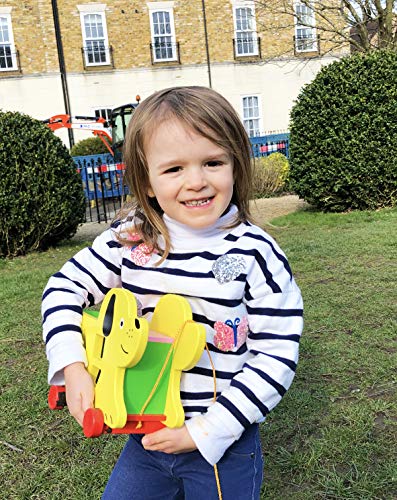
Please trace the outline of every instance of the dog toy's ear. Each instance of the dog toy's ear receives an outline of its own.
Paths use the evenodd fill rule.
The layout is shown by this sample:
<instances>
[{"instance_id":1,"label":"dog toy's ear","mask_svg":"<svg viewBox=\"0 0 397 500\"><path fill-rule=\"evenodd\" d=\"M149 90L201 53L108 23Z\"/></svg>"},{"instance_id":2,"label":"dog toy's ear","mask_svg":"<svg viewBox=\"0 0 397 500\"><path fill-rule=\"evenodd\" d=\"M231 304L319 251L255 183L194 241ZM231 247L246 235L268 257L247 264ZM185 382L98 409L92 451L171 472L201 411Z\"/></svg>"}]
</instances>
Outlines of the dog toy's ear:
<instances>
[{"instance_id":1,"label":"dog toy's ear","mask_svg":"<svg viewBox=\"0 0 397 500\"><path fill-rule=\"evenodd\" d=\"M106 338L111 332L111 331L113 323L114 311L116 296L117 295L113 294L110 299L105 313L103 324L103 334Z\"/></svg>"}]
</instances>

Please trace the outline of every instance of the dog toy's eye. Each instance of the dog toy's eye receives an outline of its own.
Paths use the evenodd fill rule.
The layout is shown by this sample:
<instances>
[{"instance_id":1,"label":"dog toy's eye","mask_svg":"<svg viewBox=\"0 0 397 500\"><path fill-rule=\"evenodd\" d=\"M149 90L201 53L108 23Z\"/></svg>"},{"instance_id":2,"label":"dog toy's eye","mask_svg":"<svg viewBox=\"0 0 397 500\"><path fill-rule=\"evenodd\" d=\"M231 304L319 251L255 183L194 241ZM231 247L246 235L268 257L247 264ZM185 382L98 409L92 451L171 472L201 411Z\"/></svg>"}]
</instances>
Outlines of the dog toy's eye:
<instances>
[{"instance_id":1,"label":"dog toy's eye","mask_svg":"<svg viewBox=\"0 0 397 500\"><path fill-rule=\"evenodd\" d=\"M135 319L135 326L138 330L140 328L140 324L138 319Z\"/></svg>"},{"instance_id":2,"label":"dog toy's eye","mask_svg":"<svg viewBox=\"0 0 397 500\"><path fill-rule=\"evenodd\" d=\"M124 324L124 320L125 319L121 318L120 323L120 328L123 328Z\"/></svg>"}]
</instances>

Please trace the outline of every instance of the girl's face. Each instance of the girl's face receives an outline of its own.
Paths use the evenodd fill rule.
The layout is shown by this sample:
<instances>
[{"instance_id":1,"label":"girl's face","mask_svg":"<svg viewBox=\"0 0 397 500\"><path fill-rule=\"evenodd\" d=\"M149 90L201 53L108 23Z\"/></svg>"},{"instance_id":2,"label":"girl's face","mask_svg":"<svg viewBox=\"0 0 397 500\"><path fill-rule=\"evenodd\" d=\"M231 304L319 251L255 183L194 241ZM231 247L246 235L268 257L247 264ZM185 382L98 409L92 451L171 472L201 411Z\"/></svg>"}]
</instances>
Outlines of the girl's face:
<instances>
[{"instance_id":1,"label":"girl's face","mask_svg":"<svg viewBox=\"0 0 397 500\"><path fill-rule=\"evenodd\" d=\"M175 220L196 229L206 228L214 224L227 208L232 198L234 181L233 176L233 160L229 153L174 117L164 121L146 138L144 150L149 170L149 183L148 196L156 198L164 213Z\"/></svg>"}]
</instances>

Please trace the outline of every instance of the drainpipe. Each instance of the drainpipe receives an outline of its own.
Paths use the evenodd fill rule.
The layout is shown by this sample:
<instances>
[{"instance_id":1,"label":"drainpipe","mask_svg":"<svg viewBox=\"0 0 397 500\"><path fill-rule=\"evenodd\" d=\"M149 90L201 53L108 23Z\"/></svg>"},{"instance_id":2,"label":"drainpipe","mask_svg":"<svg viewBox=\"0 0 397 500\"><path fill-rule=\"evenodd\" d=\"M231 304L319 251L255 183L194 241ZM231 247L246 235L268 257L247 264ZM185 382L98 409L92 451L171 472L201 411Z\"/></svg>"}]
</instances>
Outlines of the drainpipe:
<instances>
[{"instance_id":1,"label":"drainpipe","mask_svg":"<svg viewBox=\"0 0 397 500\"><path fill-rule=\"evenodd\" d=\"M205 4L205 0L202 0L202 11L203 15L204 33L205 38L206 56L208 75L209 84L209 88L212 88L211 71L210 61L209 48L208 38L207 27L206 15Z\"/></svg>"},{"instance_id":2,"label":"drainpipe","mask_svg":"<svg viewBox=\"0 0 397 500\"><path fill-rule=\"evenodd\" d=\"M57 46L59 65L61 77L61 81L64 101L65 109L65 113L71 116L71 111L70 100L67 82L65 61L64 56L61 33L60 28L58 8L56 0L51 0L52 5L53 17L55 32ZM75 141L74 140L73 129L67 129L69 138L70 148L74 145Z\"/></svg>"}]
</instances>

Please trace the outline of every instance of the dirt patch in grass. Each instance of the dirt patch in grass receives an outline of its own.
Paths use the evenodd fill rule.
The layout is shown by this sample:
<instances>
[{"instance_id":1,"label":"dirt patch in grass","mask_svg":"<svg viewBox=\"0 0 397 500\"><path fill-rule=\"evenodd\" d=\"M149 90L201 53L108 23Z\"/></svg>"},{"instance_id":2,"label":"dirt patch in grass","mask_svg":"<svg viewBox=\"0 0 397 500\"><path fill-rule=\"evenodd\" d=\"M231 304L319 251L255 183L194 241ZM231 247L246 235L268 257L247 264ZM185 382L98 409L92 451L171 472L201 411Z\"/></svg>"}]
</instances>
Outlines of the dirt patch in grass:
<instances>
[{"instance_id":1,"label":"dirt patch in grass","mask_svg":"<svg viewBox=\"0 0 397 500\"><path fill-rule=\"evenodd\" d=\"M269 198L264 198L251 201L251 208L252 214L256 223L261 226L265 223L269 222L273 219L278 217L283 216L309 206L306 202L295 195L286 195L281 197Z\"/></svg>"}]
</instances>

